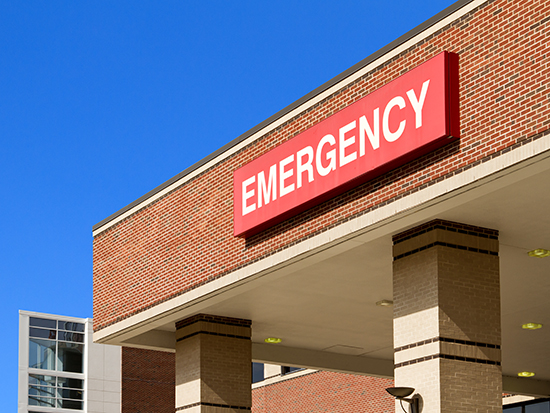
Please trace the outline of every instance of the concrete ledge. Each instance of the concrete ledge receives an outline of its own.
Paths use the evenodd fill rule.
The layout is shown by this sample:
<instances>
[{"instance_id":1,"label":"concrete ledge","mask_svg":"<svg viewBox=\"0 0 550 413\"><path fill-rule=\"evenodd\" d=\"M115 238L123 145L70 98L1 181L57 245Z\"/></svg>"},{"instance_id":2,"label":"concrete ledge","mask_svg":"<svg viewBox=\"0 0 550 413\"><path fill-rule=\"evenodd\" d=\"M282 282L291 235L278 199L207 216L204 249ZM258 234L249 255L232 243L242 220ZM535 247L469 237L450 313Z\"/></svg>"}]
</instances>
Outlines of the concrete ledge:
<instances>
[{"instance_id":1,"label":"concrete ledge","mask_svg":"<svg viewBox=\"0 0 550 413\"><path fill-rule=\"evenodd\" d=\"M550 397L550 381L538 380L530 378L524 378L508 376L503 376L502 380L503 384L503 392L539 397Z\"/></svg>"},{"instance_id":2,"label":"concrete ledge","mask_svg":"<svg viewBox=\"0 0 550 413\"><path fill-rule=\"evenodd\" d=\"M252 343L252 359L257 362L269 363L297 367L303 367L311 369L353 374L367 375L376 377L389 378L393 377L394 364L393 360L378 359L369 357L345 355L323 351L303 349L270 344Z\"/></svg>"}]
</instances>

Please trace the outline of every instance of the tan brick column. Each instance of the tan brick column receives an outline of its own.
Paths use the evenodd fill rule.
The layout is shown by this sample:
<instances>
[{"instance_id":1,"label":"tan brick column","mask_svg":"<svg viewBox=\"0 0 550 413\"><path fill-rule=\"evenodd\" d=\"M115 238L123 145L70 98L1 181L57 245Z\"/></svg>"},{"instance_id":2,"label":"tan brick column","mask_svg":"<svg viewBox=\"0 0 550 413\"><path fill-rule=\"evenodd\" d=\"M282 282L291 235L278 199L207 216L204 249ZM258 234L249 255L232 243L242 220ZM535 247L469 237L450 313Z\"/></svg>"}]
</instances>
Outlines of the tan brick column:
<instances>
[{"instance_id":1,"label":"tan brick column","mask_svg":"<svg viewBox=\"0 0 550 413\"><path fill-rule=\"evenodd\" d=\"M394 346L395 350L395 387L413 387L421 398L421 412L469 413L474 412L502 412L502 394L500 300L498 242L498 231L440 220L436 220L393 237ZM396 404L396 412L402 412L401 407Z\"/></svg>"},{"instance_id":2,"label":"tan brick column","mask_svg":"<svg viewBox=\"0 0 550 413\"><path fill-rule=\"evenodd\" d=\"M241 413L251 410L251 321L201 314L176 323L176 412L195 413Z\"/></svg>"}]
</instances>

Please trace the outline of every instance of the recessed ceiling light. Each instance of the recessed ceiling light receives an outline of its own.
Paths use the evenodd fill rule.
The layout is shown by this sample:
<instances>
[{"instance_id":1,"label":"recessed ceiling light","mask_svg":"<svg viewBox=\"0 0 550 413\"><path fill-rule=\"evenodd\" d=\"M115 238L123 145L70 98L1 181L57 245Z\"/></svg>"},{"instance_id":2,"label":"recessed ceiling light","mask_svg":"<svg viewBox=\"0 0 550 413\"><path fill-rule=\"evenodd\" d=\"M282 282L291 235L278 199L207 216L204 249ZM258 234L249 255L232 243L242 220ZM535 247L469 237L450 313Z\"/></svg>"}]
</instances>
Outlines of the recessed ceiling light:
<instances>
[{"instance_id":1,"label":"recessed ceiling light","mask_svg":"<svg viewBox=\"0 0 550 413\"><path fill-rule=\"evenodd\" d=\"M264 340L266 343L277 344L282 342L282 339L274 337L269 337Z\"/></svg>"},{"instance_id":2,"label":"recessed ceiling light","mask_svg":"<svg viewBox=\"0 0 550 413\"><path fill-rule=\"evenodd\" d=\"M525 323L527 324L523 324L522 327L523 329L534 330L542 328L543 325L538 323Z\"/></svg>"},{"instance_id":3,"label":"recessed ceiling light","mask_svg":"<svg viewBox=\"0 0 550 413\"><path fill-rule=\"evenodd\" d=\"M529 251L528 254L531 257L536 257L541 258L550 256L550 251L545 249L534 249L536 250Z\"/></svg>"},{"instance_id":4,"label":"recessed ceiling light","mask_svg":"<svg viewBox=\"0 0 550 413\"><path fill-rule=\"evenodd\" d=\"M531 377L535 376L535 374L534 372L522 371L524 372L519 372L518 375L520 377Z\"/></svg>"},{"instance_id":5,"label":"recessed ceiling light","mask_svg":"<svg viewBox=\"0 0 550 413\"><path fill-rule=\"evenodd\" d=\"M376 304L377 306L388 307L393 305L393 301L389 300L383 300L376 302Z\"/></svg>"}]
</instances>

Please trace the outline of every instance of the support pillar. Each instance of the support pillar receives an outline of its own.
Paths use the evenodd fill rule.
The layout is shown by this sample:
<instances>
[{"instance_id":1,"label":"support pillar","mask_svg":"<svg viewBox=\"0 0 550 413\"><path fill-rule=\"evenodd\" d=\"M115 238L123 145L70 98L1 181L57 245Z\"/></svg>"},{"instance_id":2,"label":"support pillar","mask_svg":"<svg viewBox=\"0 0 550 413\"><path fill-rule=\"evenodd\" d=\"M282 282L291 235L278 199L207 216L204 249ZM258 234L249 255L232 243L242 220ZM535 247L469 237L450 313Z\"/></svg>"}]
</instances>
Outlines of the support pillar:
<instances>
[{"instance_id":1,"label":"support pillar","mask_svg":"<svg viewBox=\"0 0 550 413\"><path fill-rule=\"evenodd\" d=\"M394 343L395 387L413 387L420 400L420 411L424 413L440 413L502 412L502 384L498 231L440 220L436 220L394 236L393 243ZM396 404L396 412L402 412L401 407Z\"/></svg>"},{"instance_id":2,"label":"support pillar","mask_svg":"<svg viewBox=\"0 0 550 413\"><path fill-rule=\"evenodd\" d=\"M251 320L246 320L200 314L176 323L176 412L195 413L241 413L251 410Z\"/></svg>"}]
</instances>

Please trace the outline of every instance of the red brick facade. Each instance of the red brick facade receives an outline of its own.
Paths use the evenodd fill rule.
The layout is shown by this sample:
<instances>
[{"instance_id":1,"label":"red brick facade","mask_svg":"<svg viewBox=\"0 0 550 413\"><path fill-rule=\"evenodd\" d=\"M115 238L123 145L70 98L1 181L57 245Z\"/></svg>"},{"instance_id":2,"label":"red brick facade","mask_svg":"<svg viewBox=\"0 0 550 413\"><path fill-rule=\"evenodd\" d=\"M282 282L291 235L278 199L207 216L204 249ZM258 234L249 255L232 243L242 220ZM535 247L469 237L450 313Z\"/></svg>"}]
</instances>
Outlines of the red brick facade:
<instances>
[{"instance_id":1,"label":"red brick facade","mask_svg":"<svg viewBox=\"0 0 550 413\"><path fill-rule=\"evenodd\" d=\"M394 399L386 393L385 389L393 386L393 380L364 376L326 372L315 372L304 376L290 377L286 380L257 388L252 391L252 413L306 413L310 412L353 413L361 412L376 413L394 413ZM122 413L173 413L175 404L174 381L174 353L151 351L124 347L122 351Z\"/></svg>"},{"instance_id":2,"label":"red brick facade","mask_svg":"<svg viewBox=\"0 0 550 413\"><path fill-rule=\"evenodd\" d=\"M544 0L509 1L497 0L488 2L335 93L173 191L96 236L94 240L94 329L98 330L219 277L352 218L440 181L548 133L550 121L550 73L548 47L550 40L550 3ZM234 170L390 81L444 50L460 54L460 89L461 139L420 158L248 239L233 238L232 217L232 174Z\"/></svg>"},{"instance_id":3,"label":"red brick facade","mask_svg":"<svg viewBox=\"0 0 550 413\"><path fill-rule=\"evenodd\" d=\"M328 372L317 372L311 374L254 389L252 393L253 400L252 413L266 413L270 412L285 413L315 413L319 412L342 413L357 413L361 412L376 413L393 413L395 409L394 399L384 390L393 386L393 380Z\"/></svg>"},{"instance_id":4,"label":"red brick facade","mask_svg":"<svg viewBox=\"0 0 550 413\"><path fill-rule=\"evenodd\" d=\"M121 371L122 387L121 413L173 413L175 404L175 354L173 353L122 347Z\"/></svg>"}]
</instances>

